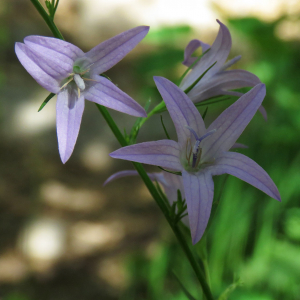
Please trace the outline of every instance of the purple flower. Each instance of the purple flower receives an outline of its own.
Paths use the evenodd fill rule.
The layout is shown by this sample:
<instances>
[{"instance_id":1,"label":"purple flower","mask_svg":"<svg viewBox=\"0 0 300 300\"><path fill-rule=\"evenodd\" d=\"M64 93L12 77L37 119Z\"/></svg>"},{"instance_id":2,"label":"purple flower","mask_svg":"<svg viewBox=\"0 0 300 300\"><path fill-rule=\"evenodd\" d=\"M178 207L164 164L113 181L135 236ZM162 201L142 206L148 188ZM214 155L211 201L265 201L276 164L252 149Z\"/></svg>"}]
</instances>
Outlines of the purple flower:
<instances>
[{"instance_id":1,"label":"purple flower","mask_svg":"<svg viewBox=\"0 0 300 300\"><path fill-rule=\"evenodd\" d=\"M184 188L184 192L187 205L192 238L194 244L200 240L206 228L209 218L213 201L214 187L212 176L227 173L242 179L280 202L280 196L277 188L267 173L251 159L242 154L228 151L234 144L254 115L265 97L265 84L258 84L229 107L206 129L202 117L192 102L182 90L165 78L154 77L157 87L165 102L176 129L178 142L170 140L162 140L142 143L125 147L111 153L110 157L155 165L171 170L181 172Z\"/></svg>"},{"instance_id":2,"label":"purple flower","mask_svg":"<svg viewBox=\"0 0 300 300\"><path fill-rule=\"evenodd\" d=\"M56 38L37 36L29 36L24 39L24 43L16 43L15 48L16 54L21 63L33 78L44 88L53 93L57 94L56 119L58 141L60 157L64 164L72 154L78 135L83 112L85 99L133 116L146 117L146 112L141 106L130 97L118 88L109 80L104 77L98 75L105 72L116 64L142 40L149 31L149 27L145 26L140 26L122 33L98 45L86 53L74 45Z\"/></svg>"},{"instance_id":3,"label":"purple flower","mask_svg":"<svg viewBox=\"0 0 300 300\"><path fill-rule=\"evenodd\" d=\"M185 50L183 64L189 67L194 63L196 64L192 68L192 69L180 84L180 89L185 90L190 86L211 66L216 62L216 63L191 90L187 93L190 99L195 103L202 101L209 98L221 95L226 95L241 96L242 93L230 90L246 87L252 87L260 83L259 77L245 70L225 70L231 66L239 60L242 56L238 56L225 63L231 49L232 44L230 32L226 26L218 20L216 21L221 25L217 36L214 42L211 46L199 40L192 40L187 46ZM198 47L201 47L203 53L209 49L210 49L199 61L195 63L197 58L191 56ZM266 120L267 117L266 110L261 106L259 109Z\"/></svg>"}]
</instances>

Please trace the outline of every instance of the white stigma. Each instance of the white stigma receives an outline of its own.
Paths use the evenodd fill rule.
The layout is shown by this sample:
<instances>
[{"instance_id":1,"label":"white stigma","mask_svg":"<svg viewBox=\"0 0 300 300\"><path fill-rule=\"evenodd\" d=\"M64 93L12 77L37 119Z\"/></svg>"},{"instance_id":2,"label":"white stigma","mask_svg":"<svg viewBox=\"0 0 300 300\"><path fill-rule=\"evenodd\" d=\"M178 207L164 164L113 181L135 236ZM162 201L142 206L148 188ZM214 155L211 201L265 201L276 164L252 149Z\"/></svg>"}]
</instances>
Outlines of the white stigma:
<instances>
[{"instance_id":1,"label":"white stigma","mask_svg":"<svg viewBox=\"0 0 300 300\"><path fill-rule=\"evenodd\" d=\"M76 84L80 91L84 91L85 89L85 85L84 81L80 75L78 74L74 74L74 76L73 77Z\"/></svg>"}]
</instances>

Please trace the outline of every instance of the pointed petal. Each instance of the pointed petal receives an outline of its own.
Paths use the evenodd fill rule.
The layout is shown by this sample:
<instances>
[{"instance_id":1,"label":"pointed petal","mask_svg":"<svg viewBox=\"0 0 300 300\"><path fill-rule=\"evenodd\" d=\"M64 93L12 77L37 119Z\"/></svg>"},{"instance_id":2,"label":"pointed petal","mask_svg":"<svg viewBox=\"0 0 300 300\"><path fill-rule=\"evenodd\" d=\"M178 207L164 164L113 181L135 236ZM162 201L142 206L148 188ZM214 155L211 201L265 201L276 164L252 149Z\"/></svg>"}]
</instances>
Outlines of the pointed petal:
<instances>
[{"instance_id":1,"label":"pointed petal","mask_svg":"<svg viewBox=\"0 0 300 300\"><path fill-rule=\"evenodd\" d=\"M160 140L158 141L146 142L125 147L119 149L111 153L110 156L114 158L132 161L153 165L159 166L167 169L177 171L181 171L182 167L179 158L179 149L178 145L175 141L169 140Z\"/></svg>"},{"instance_id":2,"label":"pointed petal","mask_svg":"<svg viewBox=\"0 0 300 300\"><path fill-rule=\"evenodd\" d=\"M98 45L85 54L94 63L91 68L91 74L100 74L108 70L122 59L145 37L149 30L149 26L139 26L124 32Z\"/></svg>"},{"instance_id":3,"label":"pointed petal","mask_svg":"<svg viewBox=\"0 0 300 300\"><path fill-rule=\"evenodd\" d=\"M185 49L184 54L184 62L183 60L182 64L188 67L194 63L197 58L198 57L192 57L192 55L201 45L202 49L202 54L210 48L210 45L203 42L199 40L195 39L193 40L191 40Z\"/></svg>"},{"instance_id":4,"label":"pointed petal","mask_svg":"<svg viewBox=\"0 0 300 300\"><path fill-rule=\"evenodd\" d=\"M219 72L223 71L230 67L242 58L242 57L243 56L239 55L226 62L220 69Z\"/></svg>"},{"instance_id":5,"label":"pointed petal","mask_svg":"<svg viewBox=\"0 0 300 300\"><path fill-rule=\"evenodd\" d=\"M265 108L261 105L258 110L259 110L265 120L266 122L267 120L267 113Z\"/></svg>"},{"instance_id":6,"label":"pointed petal","mask_svg":"<svg viewBox=\"0 0 300 300\"><path fill-rule=\"evenodd\" d=\"M245 148L243 149L248 148L250 148L248 146L240 143L234 143L232 147L231 146L230 150L240 148Z\"/></svg>"},{"instance_id":7,"label":"pointed petal","mask_svg":"<svg viewBox=\"0 0 300 300\"><path fill-rule=\"evenodd\" d=\"M64 57L74 61L79 57L80 57L84 56L84 52L76 46L72 44L62 40L56 38L39 36L29 36L24 39L25 44L31 47L38 46L42 47L44 51L51 50L52 50L59 53L64 56Z\"/></svg>"},{"instance_id":8,"label":"pointed petal","mask_svg":"<svg viewBox=\"0 0 300 300\"><path fill-rule=\"evenodd\" d=\"M198 136L202 136L205 132L205 126L202 118L199 112L195 106L185 93L181 90L174 84L165 78L161 77L154 77L154 80L158 89L166 104L168 110L175 126L178 138L178 142L181 149L185 146L187 138L191 136L191 131L185 126L188 126L195 130Z\"/></svg>"},{"instance_id":9,"label":"pointed petal","mask_svg":"<svg viewBox=\"0 0 300 300\"><path fill-rule=\"evenodd\" d=\"M259 189L271 197L281 202L280 194L276 186L270 177L263 168L258 165L258 164L248 157L242 154L234 152L225 152L215 160L214 166L210 167L212 175L220 175L226 173L235 176Z\"/></svg>"},{"instance_id":10,"label":"pointed petal","mask_svg":"<svg viewBox=\"0 0 300 300\"><path fill-rule=\"evenodd\" d=\"M35 54L29 47L22 43L15 43L15 51L17 56L19 60L23 66L32 77L43 87L49 91L53 93L58 93L60 89L58 77L49 74L49 68L46 63L40 56Z\"/></svg>"},{"instance_id":11,"label":"pointed petal","mask_svg":"<svg viewBox=\"0 0 300 300\"><path fill-rule=\"evenodd\" d=\"M109 183L117 179L125 177L133 176L137 176L139 175L137 171L135 170L124 170L115 173L108 178L103 184L103 186L104 186ZM147 174L151 180L155 180L156 178L155 174L161 174L159 173L147 173Z\"/></svg>"},{"instance_id":12,"label":"pointed petal","mask_svg":"<svg viewBox=\"0 0 300 300\"><path fill-rule=\"evenodd\" d=\"M259 84L241 97L229 107L209 126L208 131L216 129L215 133L205 139L202 146L202 156L201 161L209 161L217 158L219 154L230 149L244 130L260 106L266 94L266 89L264 84Z\"/></svg>"},{"instance_id":13,"label":"pointed petal","mask_svg":"<svg viewBox=\"0 0 300 300\"><path fill-rule=\"evenodd\" d=\"M189 222L191 230L193 244L196 244L201 238L207 226L211 211L213 201L214 189L214 185L211 173L207 172L189 173L183 170L182 175L186 201L188 210Z\"/></svg>"},{"instance_id":14,"label":"pointed petal","mask_svg":"<svg viewBox=\"0 0 300 300\"><path fill-rule=\"evenodd\" d=\"M65 88L59 93L57 98L56 113L56 117L57 133L59 149L60 156L63 163L64 163L68 160L72 153L77 139L80 127L82 116L84 109L84 98L81 94L79 100L76 92L70 88Z\"/></svg>"},{"instance_id":15,"label":"pointed petal","mask_svg":"<svg viewBox=\"0 0 300 300\"><path fill-rule=\"evenodd\" d=\"M121 112L131 115L139 117L148 117L143 107L141 106L129 96L117 87L109 80L102 76L94 75L93 78L96 82L90 81L85 81L87 86L83 96L88 100Z\"/></svg>"},{"instance_id":16,"label":"pointed petal","mask_svg":"<svg viewBox=\"0 0 300 300\"><path fill-rule=\"evenodd\" d=\"M185 90L193 83L211 66L216 62L217 62L204 76L200 81L204 81L212 76L219 71L219 70L224 64L229 54L232 45L230 33L228 29L224 24L217 20L217 21L221 25L217 36L209 51L199 60L191 72L185 77L180 86L182 90Z\"/></svg>"},{"instance_id":17,"label":"pointed petal","mask_svg":"<svg viewBox=\"0 0 300 300\"><path fill-rule=\"evenodd\" d=\"M201 82L201 81L187 94L193 102L196 103L212 97L228 94L226 91L233 89L236 89L246 87L252 87L260 83L261 83L257 76L247 71L243 70L231 70L227 71L224 71L216 74L209 80ZM242 94L238 93L237 96Z\"/></svg>"}]
</instances>

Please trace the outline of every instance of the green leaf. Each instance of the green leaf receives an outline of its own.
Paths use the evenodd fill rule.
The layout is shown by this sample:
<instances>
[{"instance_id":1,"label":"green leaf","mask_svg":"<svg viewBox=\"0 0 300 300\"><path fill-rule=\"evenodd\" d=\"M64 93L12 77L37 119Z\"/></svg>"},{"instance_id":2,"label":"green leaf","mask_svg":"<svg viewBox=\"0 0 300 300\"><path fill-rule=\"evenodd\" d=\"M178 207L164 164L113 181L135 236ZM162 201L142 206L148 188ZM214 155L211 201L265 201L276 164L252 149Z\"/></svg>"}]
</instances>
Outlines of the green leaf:
<instances>
[{"instance_id":1,"label":"green leaf","mask_svg":"<svg viewBox=\"0 0 300 300\"><path fill-rule=\"evenodd\" d=\"M186 295L187 299L192 300L196 300L198 299L194 298L184 286L180 280L177 276L174 271L172 272L175 278L179 284L181 288L185 295Z\"/></svg>"},{"instance_id":2,"label":"green leaf","mask_svg":"<svg viewBox=\"0 0 300 300\"><path fill-rule=\"evenodd\" d=\"M243 281L242 283L238 277L232 284L228 286L224 292L219 296L218 300L227 300L230 295L237 287L242 285L243 283Z\"/></svg>"},{"instance_id":3,"label":"green leaf","mask_svg":"<svg viewBox=\"0 0 300 300\"><path fill-rule=\"evenodd\" d=\"M44 107L55 95L54 93L50 93L46 98L41 105L38 110L39 113Z\"/></svg>"}]
</instances>

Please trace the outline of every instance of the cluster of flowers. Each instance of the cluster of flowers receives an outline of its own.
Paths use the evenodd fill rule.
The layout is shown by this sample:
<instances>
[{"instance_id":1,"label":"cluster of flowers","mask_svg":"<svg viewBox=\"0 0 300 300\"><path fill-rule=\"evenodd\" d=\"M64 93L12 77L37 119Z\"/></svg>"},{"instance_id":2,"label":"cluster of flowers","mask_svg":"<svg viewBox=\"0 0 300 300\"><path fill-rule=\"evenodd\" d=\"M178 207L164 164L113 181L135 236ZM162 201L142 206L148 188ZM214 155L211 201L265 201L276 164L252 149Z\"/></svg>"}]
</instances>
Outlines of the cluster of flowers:
<instances>
[{"instance_id":1,"label":"cluster of flowers","mask_svg":"<svg viewBox=\"0 0 300 300\"><path fill-rule=\"evenodd\" d=\"M170 202L177 201L177 190L179 190L187 205L188 217L193 243L197 243L201 238L207 226L212 206L214 191L213 176L226 173L238 177L264 192L271 197L280 201L280 196L277 188L267 173L251 159L239 153L228 151L238 145L235 143L258 109L266 119L266 112L261 105L266 93L265 85L252 73L242 70L225 70L239 60L240 55L225 63L231 48L231 36L226 26L218 21L220 28L212 47L198 40L192 40L185 49L183 64L191 69L178 87L167 79L162 77L153 77L156 85L164 101L175 126L178 142L169 139L142 143L124 147L111 153L111 157L158 166L173 172L179 172L181 176L165 172L149 174L150 178L161 183ZM129 96L119 89L108 79L101 75L117 63L141 41L147 34L149 27L140 26L120 34L98 45L86 53L70 43L50 37L32 36L26 37L24 43L16 43L15 50L20 62L36 81L47 90L57 95L57 115L56 120L59 151L62 162L66 162L72 154L79 131L85 99L137 117L147 117L145 110ZM220 95L230 95L241 96L238 100L225 110L207 129L202 118L194 103ZM136 175L136 171L122 171L110 177L106 182L125 176ZM232 90L244 87L254 87L244 95ZM204 54L200 59L191 56L199 46ZM198 83L198 78L204 74Z\"/></svg>"}]
</instances>

